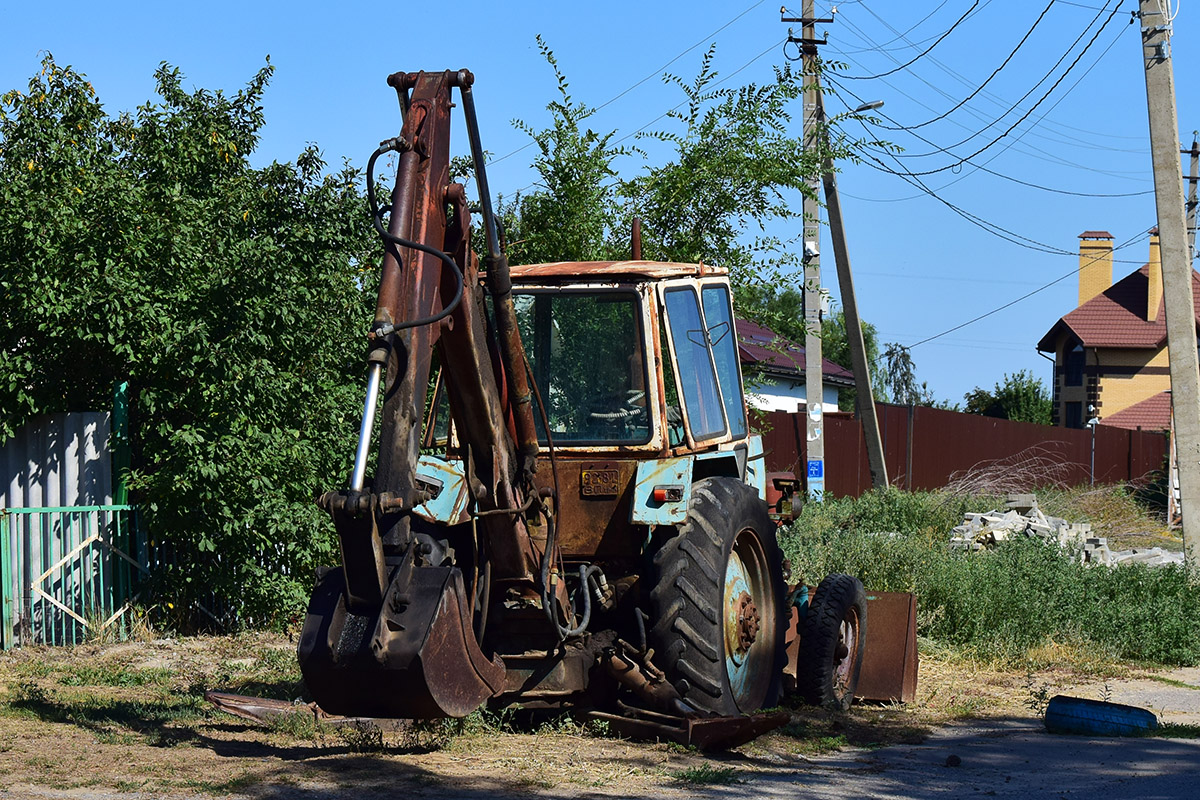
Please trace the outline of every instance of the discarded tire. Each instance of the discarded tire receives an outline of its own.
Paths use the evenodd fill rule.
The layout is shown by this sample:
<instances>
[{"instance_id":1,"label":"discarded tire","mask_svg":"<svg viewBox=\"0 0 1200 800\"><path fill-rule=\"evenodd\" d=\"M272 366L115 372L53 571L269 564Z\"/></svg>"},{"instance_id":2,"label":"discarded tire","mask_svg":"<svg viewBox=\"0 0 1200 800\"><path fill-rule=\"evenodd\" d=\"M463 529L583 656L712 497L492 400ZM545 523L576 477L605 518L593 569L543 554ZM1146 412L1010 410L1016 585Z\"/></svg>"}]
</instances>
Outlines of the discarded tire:
<instances>
[{"instance_id":1,"label":"discarded tire","mask_svg":"<svg viewBox=\"0 0 1200 800\"><path fill-rule=\"evenodd\" d=\"M1044 720L1048 732L1059 734L1078 734L1098 736L1130 736L1143 734L1158 727L1157 717L1148 710L1132 706L1061 695L1057 695L1049 701Z\"/></svg>"},{"instance_id":2,"label":"discarded tire","mask_svg":"<svg viewBox=\"0 0 1200 800\"><path fill-rule=\"evenodd\" d=\"M807 616L802 624L797 669L797 691L807 703L835 710L847 710L853 701L863 658L863 645L866 628L866 596L861 582L853 576L835 573L827 576L819 585L810 602Z\"/></svg>"}]
</instances>

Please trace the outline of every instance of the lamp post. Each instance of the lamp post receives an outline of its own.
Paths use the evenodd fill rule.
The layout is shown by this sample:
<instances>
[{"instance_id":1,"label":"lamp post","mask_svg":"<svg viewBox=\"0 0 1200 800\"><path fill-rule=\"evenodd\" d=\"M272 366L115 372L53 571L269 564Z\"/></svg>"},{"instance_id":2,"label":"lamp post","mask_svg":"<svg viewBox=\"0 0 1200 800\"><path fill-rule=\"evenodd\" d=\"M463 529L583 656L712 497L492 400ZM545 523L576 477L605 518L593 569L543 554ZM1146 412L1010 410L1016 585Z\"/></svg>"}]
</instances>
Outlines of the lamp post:
<instances>
[{"instance_id":1,"label":"lamp post","mask_svg":"<svg viewBox=\"0 0 1200 800\"><path fill-rule=\"evenodd\" d=\"M1090 417L1086 424L1091 430L1091 448L1089 473L1090 479L1090 485L1094 486L1095 480L1095 444L1096 428L1101 418L1095 415L1096 407L1090 403L1088 408Z\"/></svg>"}]
</instances>

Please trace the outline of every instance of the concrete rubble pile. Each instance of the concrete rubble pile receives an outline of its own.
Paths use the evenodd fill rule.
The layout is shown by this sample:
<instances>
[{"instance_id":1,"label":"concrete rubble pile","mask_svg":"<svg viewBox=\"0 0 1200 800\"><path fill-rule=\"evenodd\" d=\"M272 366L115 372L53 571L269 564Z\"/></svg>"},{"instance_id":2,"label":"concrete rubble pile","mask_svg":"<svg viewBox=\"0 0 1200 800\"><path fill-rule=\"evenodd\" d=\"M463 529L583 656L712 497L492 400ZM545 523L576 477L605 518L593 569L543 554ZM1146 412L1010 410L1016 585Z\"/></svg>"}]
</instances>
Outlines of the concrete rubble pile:
<instances>
[{"instance_id":1,"label":"concrete rubble pile","mask_svg":"<svg viewBox=\"0 0 1200 800\"><path fill-rule=\"evenodd\" d=\"M1072 523L1060 517L1048 517L1038 508L1035 495L1030 494L1010 494L1007 499L1005 511L967 512L962 523L951 531L950 547L956 549L979 550L992 547L1006 540L1017 537L1039 538L1079 552L1081 560L1087 563L1111 565L1126 562L1138 562L1153 565L1183 563L1183 553L1167 551L1159 547L1137 550L1111 551L1105 537L1093 536L1090 523Z\"/></svg>"}]
</instances>

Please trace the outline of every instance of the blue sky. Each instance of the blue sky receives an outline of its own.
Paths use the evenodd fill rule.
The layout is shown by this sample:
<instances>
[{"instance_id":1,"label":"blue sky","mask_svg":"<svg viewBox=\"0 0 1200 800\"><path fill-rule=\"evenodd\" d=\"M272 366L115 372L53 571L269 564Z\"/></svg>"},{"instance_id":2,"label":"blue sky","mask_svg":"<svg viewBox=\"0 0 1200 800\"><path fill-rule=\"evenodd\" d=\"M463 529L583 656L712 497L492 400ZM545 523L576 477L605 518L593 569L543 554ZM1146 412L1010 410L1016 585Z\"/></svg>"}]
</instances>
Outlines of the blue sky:
<instances>
[{"instance_id":1,"label":"blue sky","mask_svg":"<svg viewBox=\"0 0 1200 800\"><path fill-rule=\"evenodd\" d=\"M847 132L886 139L905 149L898 161L881 154L844 167L839 179L861 315L878 326L882 341L913 345L1060 279L1064 279L979 322L914 346L916 370L938 397L961 402L963 393L1024 368L1048 381L1051 366L1033 349L1037 341L1076 301L1077 234L1087 229L1108 229L1118 245L1116 279L1144 263L1148 246L1141 234L1156 223L1138 26L1129 24L1135 0L1125 0L1085 54L1079 55L1115 5L1098 0L1057 0L1034 27L1050 0L923 0L908 3L858 0L839 3L822 55L845 64L827 106L835 112L865 100L885 100L879 121L898 130L847 123ZM272 2L213 7L111 2L103 8L70 0L50 6L6 3L9 38L0 54L0 89L22 88L46 51L88 75L110 112L130 109L153 96L153 70L164 60L182 69L188 86L235 91L270 57L277 70L265 100L267 123L256 160L291 160L312 141L335 167L344 157L361 166L377 142L395 133L399 123L395 94L383 81L394 70L472 69L485 148L500 158L529 142L510 122L519 117L537 129L549 120L544 105L555 96L554 77L538 52L535 35L541 33L556 53L576 99L597 107L629 89L593 117L594 128L631 135L682 98L658 78L664 68L692 77L709 42L717 43L717 70L735 82L767 80L784 58L779 7L767 2L549 4L460 2L454 5ZM1200 126L1200 95L1195 90L1200 30L1195 8L1185 5L1174 21L1173 51L1182 138ZM494 191L509 194L534 182L528 148L496 163L489 173ZM979 93L941 119L930 122L969 96L1005 61L1032 27L1027 40ZM827 236L824 243L826 282L835 300L838 294ZM937 199L886 170L916 172ZM947 206L947 202L1004 235L995 236ZM818 2L818 15L829 16L830 3ZM466 153L465 136L454 149Z\"/></svg>"}]
</instances>

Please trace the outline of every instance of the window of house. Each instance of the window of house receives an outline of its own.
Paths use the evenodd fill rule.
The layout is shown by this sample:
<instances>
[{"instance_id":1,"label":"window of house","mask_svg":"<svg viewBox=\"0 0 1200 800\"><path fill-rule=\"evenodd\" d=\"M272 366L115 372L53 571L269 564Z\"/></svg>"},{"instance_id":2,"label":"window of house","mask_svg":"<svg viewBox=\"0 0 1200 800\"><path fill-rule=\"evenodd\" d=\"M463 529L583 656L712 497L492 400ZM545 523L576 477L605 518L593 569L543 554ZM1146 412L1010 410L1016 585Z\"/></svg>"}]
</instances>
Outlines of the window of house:
<instances>
[{"instance_id":1,"label":"window of house","mask_svg":"<svg viewBox=\"0 0 1200 800\"><path fill-rule=\"evenodd\" d=\"M1067 402L1065 405L1065 427L1078 429L1083 427L1082 402Z\"/></svg>"},{"instance_id":2,"label":"window of house","mask_svg":"<svg viewBox=\"0 0 1200 800\"><path fill-rule=\"evenodd\" d=\"M1074 347L1067 351L1065 358L1064 370L1065 374L1065 386L1081 386L1083 382L1085 355L1082 345L1077 343Z\"/></svg>"}]
</instances>

